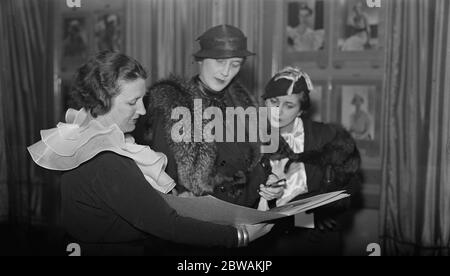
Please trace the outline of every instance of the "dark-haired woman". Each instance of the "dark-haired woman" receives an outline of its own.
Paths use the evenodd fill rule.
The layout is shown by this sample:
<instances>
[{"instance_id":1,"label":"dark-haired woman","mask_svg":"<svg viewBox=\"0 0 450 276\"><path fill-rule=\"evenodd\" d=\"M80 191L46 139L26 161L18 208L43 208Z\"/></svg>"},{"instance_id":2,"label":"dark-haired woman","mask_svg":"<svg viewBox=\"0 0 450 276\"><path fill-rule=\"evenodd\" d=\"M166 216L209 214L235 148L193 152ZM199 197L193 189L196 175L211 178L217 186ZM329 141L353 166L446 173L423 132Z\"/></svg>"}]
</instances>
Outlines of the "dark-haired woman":
<instances>
[{"instance_id":1,"label":"dark-haired woman","mask_svg":"<svg viewBox=\"0 0 450 276\"><path fill-rule=\"evenodd\" d=\"M305 116L310 104L309 93L313 91L313 87L310 77L297 67L286 67L275 74L267 84L263 98L267 107L271 107L269 114L270 124L278 128L281 136L278 151L265 155L263 160L269 164L271 173L269 177L270 181L276 181L280 179L286 179L286 184L280 197L274 201L274 205L280 206L303 197L315 194L346 189L348 193L353 194L360 181L359 171L360 161L359 153L355 143L348 132L336 125L315 122L310 120ZM339 254L339 231L334 231L337 227L336 217L344 212L349 206L349 199L344 199L313 210L315 229L293 228L293 220L288 219L282 224L277 225L275 230L265 239L260 242L262 252L269 254L320 255L334 255Z\"/></svg>"},{"instance_id":2,"label":"dark-haired woman","mask_svg":"<svg viewBox=\"0 0 450 276\"><path fill-rule=\"evenodd\" d=\"M42 131L42 140L28 148L33 160L43 168L64 171L61 182L63 224L73 240L81 245L81 255L139 255L144 253L144 244L158 241L155 237L182 243L204 246L217 246L232 247L241 246L267 233L271 227L266 225L248 225L237 227L218 225L180 216L168 206L158 192L167 193L174 188L175 183L164 171L167 160L164 154L155 152L147 146L137 145L127 133L132 131L138 118L146 113L143 103L143 99L146 89L145 84L146 72L137 61L123 54L112 52L101 52L93 57L78 70L72 95L80 110L69 109L66 114L66 123L59 123L55 129ZM153 250L152 254L164 254Z\"/></svg>"}]
</instances>

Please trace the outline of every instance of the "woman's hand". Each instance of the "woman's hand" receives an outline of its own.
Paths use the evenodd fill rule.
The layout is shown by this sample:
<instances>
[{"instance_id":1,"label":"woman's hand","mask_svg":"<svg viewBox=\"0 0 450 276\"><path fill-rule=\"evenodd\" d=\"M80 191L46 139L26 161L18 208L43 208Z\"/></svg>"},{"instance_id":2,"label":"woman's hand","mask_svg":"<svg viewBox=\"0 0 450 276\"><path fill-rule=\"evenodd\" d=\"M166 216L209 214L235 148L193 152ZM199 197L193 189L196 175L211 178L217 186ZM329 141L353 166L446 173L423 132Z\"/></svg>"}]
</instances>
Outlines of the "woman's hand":
<instances>
[{"instance_id":1,"label":"woman's hand","mask_svg":"<svg viewBox=\"0 0 450 276\"><path fill-rule=\"evenodd\" d=\"M326 218L323 218L319 220L316 221L316 226L319 230L323 231L327 230L332 231L336 226L337 222L332 218L328 218L330 217Z\"/></svg>"},{"instance_id":2,"label":"woman's hand","mask_svg":"<svg viewBox=\"0 0 450 276\"><path fill-rule=\"evenodd\" d=\"M270 174L268 178L266 184L266 185L261 184L259 188L259 195L263 198L268 201L280 198L283 194L285 186L285 182L279 182L279 179L280 180L278 176L274 174ZM281 184L277 186L269 186L274 183Z\"/></svg>"},{"instance_id":3,"label":"woman's hand","mask_svg":"<svg viewBox=\"0 0 450 276\"><path fill-rule=\"evenodd\" d=\"M321 231L326 231L324 230L333 231L337 225L337 223L335 219L331 216L327 214L327 213L323 208L319 207L311 210L306 211L307 214L313 213L314 215L314 220L315 228L317 228Z\"/></svg>"},{"instance_id":4,"label":"woman's hand","mask_svg":"<svg viewBox=\"0 0 450 276\"><path fill-rule=\"evenodd\" d=\"M257 210L262 211L268 211L270 209L268 205L268 201L262 197L261 197L258 204Z\"/></svg>"},{"instance_id":5,"label":"woman's hand","mask_svg":"<svg viewBox=\"0 0 450 276\"><path fill-rule=\"evenodd\" d=\"M283 194L284 190L284 187L283 186L275 187L266 186L261 184L259 188L259 195L263 198L268 201L280 198Z\"/></svg>"},{"instance_id":6,"label":"woman's hand","mask_svg":"<svg viewBox=\"0 0 450 276\"><path fill-rule=\"evenodd\" d=\"M255 225L245 224L247 225L242 225L247 231L249 235L249 241L251 242L265 235L270 232L270 231L274 225L275 224L253 224Z\"/></svg>"}]
</instances>

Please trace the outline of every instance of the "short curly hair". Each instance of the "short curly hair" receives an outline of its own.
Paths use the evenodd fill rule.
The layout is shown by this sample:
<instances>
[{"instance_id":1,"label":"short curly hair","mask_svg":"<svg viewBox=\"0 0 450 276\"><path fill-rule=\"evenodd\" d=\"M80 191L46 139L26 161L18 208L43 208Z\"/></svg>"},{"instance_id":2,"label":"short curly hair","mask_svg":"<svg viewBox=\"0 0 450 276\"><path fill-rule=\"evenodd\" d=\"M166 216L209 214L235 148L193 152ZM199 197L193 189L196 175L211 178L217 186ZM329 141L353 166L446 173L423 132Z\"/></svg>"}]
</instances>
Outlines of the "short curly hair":
<instances>
[{"instance_id":1,"label":"short curly hair","mask_svg":"<svg viewBox=\"0 0 450 276\"><path fill-rule=\"evenodd\" d=\"M79 108L84 108L89 111L93 117L104 114L110 111L112 103L112 99L120 92L120 86L119 81L132 81L140 78L147 79L147 73L140 63L127 55L116 52L108 51L102 51L93 56L77 70L75 77L74 84L71 93L72 103Z\"/></svg>"}]
</instances>

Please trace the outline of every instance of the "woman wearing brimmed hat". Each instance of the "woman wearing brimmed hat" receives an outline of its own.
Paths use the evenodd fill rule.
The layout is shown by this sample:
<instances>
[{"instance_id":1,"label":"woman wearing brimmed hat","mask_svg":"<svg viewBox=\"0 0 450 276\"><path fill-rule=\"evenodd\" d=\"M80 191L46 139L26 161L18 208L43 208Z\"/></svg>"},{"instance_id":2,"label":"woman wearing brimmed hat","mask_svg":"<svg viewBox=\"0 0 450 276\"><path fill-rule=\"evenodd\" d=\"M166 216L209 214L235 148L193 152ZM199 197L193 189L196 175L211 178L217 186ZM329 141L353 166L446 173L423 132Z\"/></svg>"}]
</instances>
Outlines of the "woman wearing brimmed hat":
<instances>
[{"instance_id":1,"label":"woman wearing brimmed hat","mask_svg":"<svg viewBox=\"0 0 450 276\"><path fill-rule=\"evenodd\" d=\"M267 84L263 98L267 107L273 107L269 113L269 122L280 129L280 139L278 151L270 154L265 154L263 158L264 162L269 163L271 181L286 178L286 185L281 196L275 200L275 205L280 206L303 197L321 193L347 189L347 193L353 194L361 179L359 174L360 158L356 145L349 133L340 126L310 121L305 115L310 105L309 93L313 91L312 81L306 73L295 67L286 67L275 74ZM327 231L336 227L335 216L348 208L349 202L346 198L313 210L316 230L296 229L294 238L298 243L295 249L302 249L292 254L305 254L309 255L322 254L339 254L333 248L332 236L338 233ZM283 224L276 226L274 233L259 243L271 254L281 253L272 251L274 247L278 248L281 243L289 244L289 240L285 237L286 227L293 228L292 216ZM292 252L284 251L280 254L288 254ZM271 242L277 243L272 248ZM292 235L288 238L293 239Z\"/></svg>"},{"instance_id":2,"label":"woman wearing brimmed hat","mask_svg":"<svg viewBox=\"0 0 450 276\"><path fill-rule=\"evenodd\" d=\"M204 110L209 107L218 107L225 114L226 107L241 107L245 108L258 105L250 94L237 80L237 76L246 58L255 54L247 50L247 39L239 28L228 25L219 25L209 29L198 38L201 49L193 55L199 66L199 74L188 81L181 80L174 77L157 82L150 88L148 112L148 120L152 133L151 147L168 155L168 165L166 172L178 183L177 190L181 193L197 196L210 194L220 199L236 204L251 207L257 207L260 197L258 189L262 190L263 195L269 199L276 197L280 189L260 187L266 180L265 171L260 163L259 144L246 142L204 142L176 142L171 139L171 131L178 120L171 119L173 109L179 107L189 108L190 114L194 114L194 100L200 99ZM196 126L203 128L211 119L203 119L201 126ZM224 123L224 132L230 131L228 124ZM197 129L191 131L192 136Z\"/></svg>"}]
</instances>

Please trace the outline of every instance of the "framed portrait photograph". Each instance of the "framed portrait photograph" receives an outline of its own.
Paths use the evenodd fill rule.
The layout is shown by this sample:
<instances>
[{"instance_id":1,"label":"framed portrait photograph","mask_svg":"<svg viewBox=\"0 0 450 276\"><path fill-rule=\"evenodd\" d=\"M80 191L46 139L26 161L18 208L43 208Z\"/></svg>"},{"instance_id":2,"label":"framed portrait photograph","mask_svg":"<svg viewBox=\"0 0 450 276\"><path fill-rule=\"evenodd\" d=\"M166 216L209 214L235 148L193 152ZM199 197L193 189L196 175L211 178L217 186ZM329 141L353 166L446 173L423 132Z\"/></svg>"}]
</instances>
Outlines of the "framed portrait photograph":
<instances>
[{"instance_id":1,"label":"framed portrait photograph","mask_svg":"<svg viewBox=\"0 0 450 276\"><path fill-rule=\"evenodd\" d=\"M286 61L291 60L294 58L303 60L316 62L323 65L326 60L326 50L328 46L327 31L329 12L328 1L320 0L289 0L285 2L285 15L286 20L285 33L285 53Z\"/></svg>"},{"instance_id":2,"label":"framed portrait photograph","mask_svg":"<svg viewBox=\"0 0 450 276\"><path fill-rule=\"evenodd\" d=\"M74 71L74 70L85 61L89 54L89 27L88 16L84 14L77 15L71 14L63 15L62 21L61 54L61 71L66 72Z\"/></svg>"},{"instance_id":3,"label":"framed portrait photograph","mask_svg":"<svg viewBox=\"0 0 450 276\"><path fill-rule=\"evenodd\" d=\"M124 22L123 13L119 11L109 11L107 12L97 13L95 18L94 29L94 48L96 52L105 50L118 51L124 51Z\"/></svg>"},{"instance_id":4,"label":"framed portrait photograph","mask_svg":"<svg viewBox=\"0 0 450 276\"><path fill-rule=\"evenodd\" d=\"M373 99L369 99L369 95L373 95L376 88L374 86L342 85L341 112L341 122L344 126L351 134L354 139L359 140L373 141L375 138L375 129L374 120L375 110L373 102Z\"/></svg>"},{"instance_id":5,"label":"framed portrait photograph","mask_svg":"<svg viewBox=\"0 0 450 276\"><path fill-rule=\"evenodd\" d=\"M333 43L336 54L342 59L350 60L355 59L366 59L371 60L380 59L383 50L385 23L385 0L380 0L381 7L370 7L366 0L340 0L338 1L332 1L334 6L335 16L335 24L332 24L335 28L333 33L334 39Z\"/></svg>"},{"instance_id":6,"label":"framed portrait photograph","mask_svg":"<svg viewBox=\"0 0 450 276\"><path fill-rule=\"evenodd\" d=\"M363 163L363 168L374 169L380 168L381 164L381 127L380 123L381 117L381 81L340 81L334 83L332 96L334 109L334 121L342 125L352 136L355 140L360 151Z\"/></svg>"}]
</instances>

